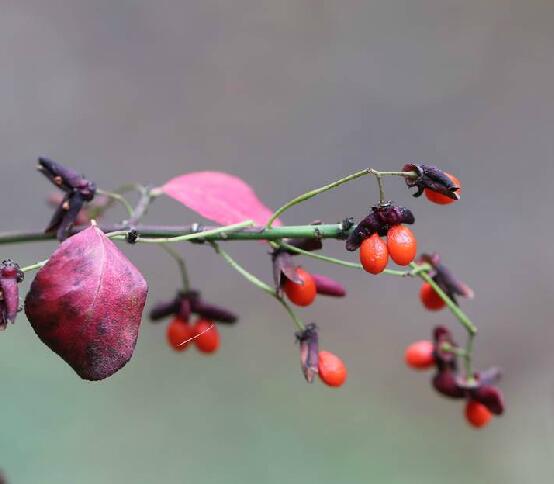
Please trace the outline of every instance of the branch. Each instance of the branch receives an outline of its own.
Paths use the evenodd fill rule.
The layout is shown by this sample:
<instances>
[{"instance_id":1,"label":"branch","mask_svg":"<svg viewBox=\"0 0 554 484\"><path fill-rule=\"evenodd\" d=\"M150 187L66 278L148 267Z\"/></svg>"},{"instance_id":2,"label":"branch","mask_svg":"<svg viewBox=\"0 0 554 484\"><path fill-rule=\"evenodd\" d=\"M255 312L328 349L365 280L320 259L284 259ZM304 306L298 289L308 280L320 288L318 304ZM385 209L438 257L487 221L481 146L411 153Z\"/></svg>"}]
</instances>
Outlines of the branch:
<instances>
[{"instance_id":1,"label":"branch","mask_svg":"<svg viewBox=\"0 0 554 484\"><path fill-rule=\"evenodd\" d=\"M141 196L138 202L131 213L128 221L126 221L128 225L132 227L138 223L142 219L146 213L152 201L157 195L150 187L139 187L139 191L141 192Z\"/></svg>"},{"instance_id":2,"label":"branch","mask_svg":"<svg viewBox=\"0 0 554 484\"><path fill-rule=\"evenodd\" d=\"M207 235L197 240L215 241L248 240L261 240L272 241L287 238L345 239L353 229L345 230L342 223L334 224L287 226L265 228L260 226L243 228L238 231L230 233ZM202 226L198 224L178 226L138 225L134 228L141 237L163 239L183 236L216 230L222 227L212 226ZM0 245L28 242L55 240L55 234L46 234L42 231L26 231L22 232L0 232ZM123 224L99 225L100 230L106 233L132 230L130 226ZM71 230L72 235L85 229L89 226L80 226Z\"/></svg>"}]
</instances>

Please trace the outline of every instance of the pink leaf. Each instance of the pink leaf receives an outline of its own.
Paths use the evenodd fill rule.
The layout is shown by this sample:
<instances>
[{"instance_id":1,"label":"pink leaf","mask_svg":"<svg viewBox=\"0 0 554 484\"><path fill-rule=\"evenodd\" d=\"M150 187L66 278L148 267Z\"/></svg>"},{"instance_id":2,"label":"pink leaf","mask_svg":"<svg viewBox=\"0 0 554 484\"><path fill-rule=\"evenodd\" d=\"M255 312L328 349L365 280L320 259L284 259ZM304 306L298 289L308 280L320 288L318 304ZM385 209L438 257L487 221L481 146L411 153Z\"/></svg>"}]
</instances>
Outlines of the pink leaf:
<instances>
[{"instance_id":1,"label":"pink leaf","mask_svg":"<svg viewBox=\"0 0 554 484\"><path fill-rule=\"evenodd\" d=\"M251 187L238 177L220 172L195 172L176 177L170 180L162 187L162 191L167 195L208 219L217 223L224 225L239 223L246 220L252 220L258 225L265 225L273 212L260 201ZM274 226L281 225L280 220L275 220Z\"/></svg>"},{"instance_id":2,"label":"pink leaf","mask_svg":"<svg viewBox=\"0 0 554 484\"><path fill-rule=\"evenodd\" d=\"M25 301L25 311L33 328L41 340L68 363L82 379L99 380L109 377L123 367L133 355L147 293L147 284L142 275L116 246L94 225L63 242L53 254L47 264L37 273Z\"/></svg>"}]
</instances>

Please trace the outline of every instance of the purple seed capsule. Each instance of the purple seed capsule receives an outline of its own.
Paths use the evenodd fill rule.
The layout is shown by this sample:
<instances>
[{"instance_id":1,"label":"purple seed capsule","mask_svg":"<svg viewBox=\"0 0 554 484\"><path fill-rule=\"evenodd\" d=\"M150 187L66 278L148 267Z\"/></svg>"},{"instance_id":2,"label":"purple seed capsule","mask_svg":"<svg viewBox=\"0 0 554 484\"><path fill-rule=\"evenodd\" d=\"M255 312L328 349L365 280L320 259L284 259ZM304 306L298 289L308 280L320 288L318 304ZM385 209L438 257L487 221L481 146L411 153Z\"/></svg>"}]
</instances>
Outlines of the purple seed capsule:
<instances>
[{"instance_id":1,"label":"purple seed capsule","mask_svg":"<svg viewBox=\"0 0 554 484\"><path fill-rule=\"evenodd\" d=\"M316 327L315 323L309 323L303 331L300 331L295 334L296 338L300 345L300 349L301 367L305 378L308 383L313 383L318 372L318 358L319 352L317 327Z\"/></svg>"},{"instance_id":2,"label":"purple seed capsule","mask_svg":"<svg viewBox=\"0 0 554 484\"><path fill-rule=\"evenodd\" d=\"M465 391L458 384L457 377L455 372L450 370L444 370L436 373L432 380L432 384L436 391L445 396L449 398L456 399L460 399L465 397Z\"/></svg>"},{"instance_id":3,"label":"purple seed capsule","mask_svg":"<svg viewBox=\"0 0 554 484\"><path fill-rule=\"evenodd\" d=\"M65 192L65 196L56 210L52 218L45 231L46 233L55 232L58 240L61 241L65 240L70 234L71 229L77 220L85 202L89 202L93 200L97 189L95 183L86 179L75 171L56 162L45 158L39 158L38 169L56 186Z\"/></svg>"},{"instance_id":4,"label":"purple seed capsule","mask_svg":"<svg viewBox=\"0 0 554 484\"><path fill-rule=\"evenodd\" d=\"M18 284L24 280L24 274L17 263L7 258L0 265L0 291L1 295L0 304L0 329L5 329L8 323L14 323L19 309L19 289Z\"/></svg>"},{"instance_id":5,"label":"purple seed capsule","mask_svg":"<svg viewBox=\"0 0 554 484\"><path fill-rule=\"evenodd\" d=\"M314 280L316 286L316 290L317 294L335 297L344 297L346 294L346 289L338 282L326 276L312 273L311 275Z\"/></svg>"},{"instance_id":6,"label":"purple seed capsule","mask_svg":"<svg viewBox=\"0 0 554 484\"><path fill-rule=\"evenodd\" d=\"M417 191L413 195L415 198L421 196L426 188L438 193L442 194L454 200L459 200L460 196L457 192L460 188L453 183L451 179L447 176L445 172L434 166L419 164L415 164L411 163L404 166L402 171L409 172L415 172L418 177L406 177L405 182L409 188L417 187Z\"/></svg>"}]
</instances>

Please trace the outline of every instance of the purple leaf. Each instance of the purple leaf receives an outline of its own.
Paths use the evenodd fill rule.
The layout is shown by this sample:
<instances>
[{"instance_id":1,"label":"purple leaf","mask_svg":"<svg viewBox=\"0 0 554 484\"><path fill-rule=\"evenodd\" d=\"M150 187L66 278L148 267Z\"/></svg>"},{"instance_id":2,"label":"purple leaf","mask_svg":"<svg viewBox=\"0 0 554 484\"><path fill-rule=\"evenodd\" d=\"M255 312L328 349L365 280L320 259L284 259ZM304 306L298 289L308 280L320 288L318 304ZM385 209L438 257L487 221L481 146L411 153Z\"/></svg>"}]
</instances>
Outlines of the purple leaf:
<instances>
[{"instance_id":1,"label":"purple leaf","mask_svg":"<svg viewBox=\"0 0 554 484\"><path fill-rule=\"evenodd\" d=\"M109 377L123 367L133 355L147 293L147 284L142 275L116 246L94 225L62 243L44 267L38 272L25 301L25 311L33 328L41 340L68 363L82 379L99 380Z\"/></svg>"},{"instance_id":2,"label":"purple leaf","mask_svg":"<svg viewBox=\"0 0 554 484\"><path fill-rule=\"evenodd\" d=\"M252 220L258 225L265 225L273 212L260 201L251 187L239 178L222 172L195 172L176 177L168 181L161 189L165 194L181 203L207 219L223 225L228 225L242 222L246 220ZM275 220L274 225L279 226L281 221Z\"/></svg>"}]
</instances>

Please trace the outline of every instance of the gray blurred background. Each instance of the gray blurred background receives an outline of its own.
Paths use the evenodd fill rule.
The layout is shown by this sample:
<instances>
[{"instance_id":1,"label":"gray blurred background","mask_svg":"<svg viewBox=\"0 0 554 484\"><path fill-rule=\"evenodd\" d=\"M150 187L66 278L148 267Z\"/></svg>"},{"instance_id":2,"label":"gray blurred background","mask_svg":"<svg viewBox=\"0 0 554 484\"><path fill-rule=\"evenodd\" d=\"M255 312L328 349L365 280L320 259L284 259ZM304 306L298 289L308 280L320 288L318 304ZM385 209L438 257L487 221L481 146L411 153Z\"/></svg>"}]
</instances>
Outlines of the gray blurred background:
<instances>
[{"instance_id":1,"label":"gray blurred background","mask_svg":"<svg viewBox=\"0 0 554 484\"><path fill-rule=\"evenodd\" d=\"M134 358L125 369L104 383L84 383L37 339L24 317L0 337L0 465L12 483L468 483L552 483L554 448L554 325L552 321L553 231L551 222L554 139L554 3L550 1L478 0L331 1L321 0L83 1L0 1L0 230L44 228L52 211L42 202L52 187L33 169L38 154L75 166L108 190L128 180L160 184L178 173L210 169L232 172L252 184L266 203L275 208L291 197L367 166L394 171L410 160L435 163L463 180L463 200L446 208L411 198L401 180L386 180L387 196L414 209L420 248L439 251L447 263L476 290L476 300L462 304L480 328L476 349L477 366L500 364L505 370L506 415L481 432L466 426L460 403L443 400L430 390L429 375L410 372L403 364L403 348L414 339L426 338L434 324L448 324L463 336L447 311L431 315L419 306L417 282L379 277L306 261L306 266L344 281L349 290L349 300L321 300L300 314L320 325L322 346L341 355L349 366L349 381L340 391L303 383L290 320L275 302L261 295L205 247L184 246L194 283L210 299L238 310L243 318L237 327L222 329L222 350L210 358L191 350L179 355L166 348L164 328L145 321ZM378 196L374 180L362 179L289 212L284 221L291 224L362 216ZM150 281L150 302L173 295L179 277L170 260L157 247L124 248ZM172 200L159 199L148 215L148 222L183 224L201 220ZM261 245L234 244L228 249L260 277L270 281L270 264ZM48 257L54 243L1 247L2 255L26 264ZM328 242L327 253L347 258L340 243ZM119 220L125 215L117 208L110 219Z\"/></svg>"}]
</instances>

